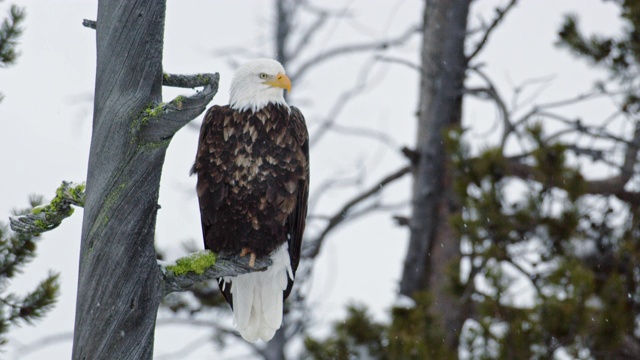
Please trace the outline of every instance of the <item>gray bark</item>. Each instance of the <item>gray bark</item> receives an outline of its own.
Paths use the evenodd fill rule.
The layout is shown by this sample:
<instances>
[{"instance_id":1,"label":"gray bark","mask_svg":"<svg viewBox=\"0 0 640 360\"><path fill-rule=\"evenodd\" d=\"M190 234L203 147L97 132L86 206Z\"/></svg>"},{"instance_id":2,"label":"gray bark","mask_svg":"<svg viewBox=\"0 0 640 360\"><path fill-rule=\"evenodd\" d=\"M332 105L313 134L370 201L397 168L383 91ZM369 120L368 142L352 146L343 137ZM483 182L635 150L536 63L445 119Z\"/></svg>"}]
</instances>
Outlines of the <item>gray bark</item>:
<instances>
[{"instance_id":1,"label":"gray bark","mask_svg":"<svg viewBox=\"0 0 640 360\"><path fill-rule=\"evenodd\" d=\"M208 95L195 105L196 97L190 97L184 106L189 115L185 117L177 100L167 105L177 105L149 114L148 109L161 101L161 87L163 82L162 61L165 0L140 1L136 2L124 0L99 0L98 17L95 24L97 40L97 64L93 128L87 176L73 349L73 359L151 359L157 310L163 294L162 278L156 260L153 244L160 176L167 146L175 131L202 112L217 90L217 84L203 84Z\"/></svg>"},{"instance_id":2,"label":"gray bark","mask_svg":"<svg viewBox=\"0 0 640 360\"><path fill-rule=\"evenodd\" d=\"M440 327L446 334L446 343L452 349L457 348L459 331L463 321L457 301L450 291L450 266L460 255L459 238L453 233L448 221L450 215L455 210L455 200L451 188L452 182L450 169L447 165L446 151L443 137L449 127L460 124L463 88L466 66L464 48L470 0L426 0L424 15L419 113L416 151L417 155L413 189L413 211L410 221L411 235L400 287L400 294L412 296L419 291L429 291L434 298L433 311L441 319Z\"/></svg>"}]
</instances>

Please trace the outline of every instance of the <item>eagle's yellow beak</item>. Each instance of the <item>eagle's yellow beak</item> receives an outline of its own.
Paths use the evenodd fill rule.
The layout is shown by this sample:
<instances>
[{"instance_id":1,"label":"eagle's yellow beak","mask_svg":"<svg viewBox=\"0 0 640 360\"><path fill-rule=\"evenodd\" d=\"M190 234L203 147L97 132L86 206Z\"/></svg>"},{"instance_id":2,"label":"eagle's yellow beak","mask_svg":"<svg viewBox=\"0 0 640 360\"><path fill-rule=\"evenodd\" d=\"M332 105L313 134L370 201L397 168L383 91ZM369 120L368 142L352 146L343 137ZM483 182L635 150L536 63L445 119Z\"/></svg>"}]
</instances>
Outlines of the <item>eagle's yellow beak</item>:
<instances>
[{"instance_id":1,"label":"eagle's yellow beak","mask_svg":"<svg viewBox=\"0 0 640 360\"><path fill-rule=\"evenodd\" d=\"M286 89L289 93L291 90L291 82L289 78L284 74L279 72L276 76L275 80L271 81L267 81L266 83L274 87L275 87Z\"/></svg>"}]
</instances>

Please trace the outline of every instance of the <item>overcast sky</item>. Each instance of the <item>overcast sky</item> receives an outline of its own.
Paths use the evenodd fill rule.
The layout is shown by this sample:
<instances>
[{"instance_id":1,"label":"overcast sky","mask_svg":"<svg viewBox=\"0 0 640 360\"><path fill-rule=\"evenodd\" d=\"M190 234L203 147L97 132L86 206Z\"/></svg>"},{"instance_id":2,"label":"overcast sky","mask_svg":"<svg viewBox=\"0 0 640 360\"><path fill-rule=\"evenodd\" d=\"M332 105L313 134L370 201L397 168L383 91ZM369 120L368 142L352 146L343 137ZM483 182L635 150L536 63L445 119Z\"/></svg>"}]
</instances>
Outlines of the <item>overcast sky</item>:
<instances>
[{"instance_id":1,"label":"overcast sky","mask_svg":"<svg viewBox=\"0 0 640 360\"><path fill-rule=\"evenodd\" d=\"M27 17L17 65L0 71L0 90L6 97L0 105L0 158L2 165L0 193L0 219L6 222L12 208L26 206L29 193L41 194L50 199L62 180L84 181L91 133L92 98L95 72L95 31L80 26L83 18L96 19L97 1L8 0L0 4L2 17L12 2L26 8ZM565 98L584 91L603 73L590 70L586 64L553 45L564 13L578 13L583 28L609 34L618 30L617 8L599 0L523 0L495 33L480 59L503 95L511 94L514 86L528 79L554 75L553 80L538 99ZM378 213L362 218L336 230L324 246L313 281L310 298L315 308L319 334L326 325L344 314L344 305L350 302L366 303L380 320L394 300L409 233L395 226L389 213ZM165 71L173 73L217 72L221 74L220 92L212 102L226 105L232 68L218 49L240 46L271 57L271 2L262 0L224 1L168 1L167 7L164 59ZM7 356L11 359L69 359L71 341L62 341L22 356L24 348L44 337L72 331L73 327L82 209L55 230L44 235L38 246L38 257L9 288L18 293L29 290L51 270L62 273L62 295L54 310L34 326L25 326L10 332ZM370 71L367 91L348 104L338 120L341 125L375 128L389 135L397 145L413 145L418 84L417 73L400 65L378 64ZM163 174L157 232L158 245L174 258L182 254L181 242L191 240L200 245L200 228L194 180L187 175L194 158L199 120L179 132L169 148ZM340 45L396 36L421 19L422 1L335 0L316 2L337 9L348 8L351 18L331 23L302 56L306 58ZM326 179L352 176L366 168L359 185L364 188L402 165L403 158L387 146L377 142L331 133L312 149L312 191ZM293 87L290 103L299 106L306 116L312 133L341 94L356 84L361 67L371 59L370 55L350 56L325 64ZM210 332L205 329L192 330L183 326L160 326L157 332L156 357L177 350ZM465 105L465 121L478 135L490 129L496 119L493 107L469 100ZM330 214L359 189L352 188L328 193L318 205L318 214ZM409 178L386 190L384 200L394 204L409 200ZM470 19L476 24L479 16L490 18L494 6L506 1L477 0ZM417 63L419 59L419 37L390 53ZM212 344L190 354L188 359L212 359ZM581 110L594 117L605 112L600 106ZM399 208L394 214L409 215L408 208ZM178 93L166 92L167 101Z\"/></svg>"}]
</instances>

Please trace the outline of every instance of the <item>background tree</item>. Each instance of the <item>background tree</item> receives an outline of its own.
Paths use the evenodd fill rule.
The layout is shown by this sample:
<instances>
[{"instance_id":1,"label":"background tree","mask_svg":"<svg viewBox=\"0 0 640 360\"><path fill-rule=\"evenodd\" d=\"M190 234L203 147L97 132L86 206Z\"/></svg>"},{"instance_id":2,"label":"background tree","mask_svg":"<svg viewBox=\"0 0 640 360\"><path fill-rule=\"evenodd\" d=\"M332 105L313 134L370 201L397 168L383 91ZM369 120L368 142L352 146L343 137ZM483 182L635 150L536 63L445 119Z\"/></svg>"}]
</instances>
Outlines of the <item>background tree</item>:
<instances>
[{"instance_id":1,"label":"background tree","mask_svg":"<svg viewBox=\"0 0 640 360\"><path fill-rule=\"evenodd\" d=\"M579 31L576 17L568 16L559 33L558 44L596 65L609 69L610 76L595 84L593 90L548 103L535 103L523 108L518 97L524 88L518 88L511 102L502 98L491 80L473 61L497 23L493 22L467 57L468 63L457 70L468 77L479 76L483 86L466 88L464 93L494 102L502 120L495 143L480 150L473 149L470 131L459 126L460 120L427 135L439 137L443 143L445 170L436 174L451 176L439 193L451 195L450 201L443 206L449 213L439 224L451 230L438 237L438 251L452 255L439 258L437 251L431 253L424 267L439 266L444 270L436 281L412 283L414 306L393 308L391 324L373 322L362 308L353 308L344 325L336 325L336 335L324 341L307 340L307 350L313 358L330 358L330 354L339 354L343 358L366 352L376 358L409 358L531 359L554 358L560 354L575 358L610 359L631 359L639 357L638 318L637 176L636 167L640 139L637 114L638 29L640 25L640 8L635 1L617 1L624 24L618 36L586 36ZM617 106L606 119L572 117L564 114L580 105L601 98L609 99ZM432 74L423 60L421 68L423 78ZM496 13L499 21L514 2ZM438 302L445 297L449 298L448 309ZM531 290L530 295L522 295L523 287ZM427 1L427 9L438 3ZM446 333L446 343L439 342Z\"/></svg>"},{"instance_id":2,"label":"background tree","mask_svg":"<svg viewBox=\"0 0 640 360\"><path fill-rule=\"evenodd\" d=\"M7 341L6 336L11 326L23 323L31 324L43 316L53 305L58 295L58 274L51 273L37 285L34 290L25 295L19 295L7 292L10 280L17 276L25 265L36 256L36 243L40 238L36 236L10 232L6 225L0 222L0 346L5 345ZM12 5L6 18L4 18L0 27L0 68L4 68L14 64L19 55L17 48L19 38L23 31L21 27L27 14L23 8ZM42 199L38 197L30 197L30 209L14 210L14 216L29 212L41 203ZM2 100L2 94L0 94L0 103Z\"/></svg>"}]
</instances>

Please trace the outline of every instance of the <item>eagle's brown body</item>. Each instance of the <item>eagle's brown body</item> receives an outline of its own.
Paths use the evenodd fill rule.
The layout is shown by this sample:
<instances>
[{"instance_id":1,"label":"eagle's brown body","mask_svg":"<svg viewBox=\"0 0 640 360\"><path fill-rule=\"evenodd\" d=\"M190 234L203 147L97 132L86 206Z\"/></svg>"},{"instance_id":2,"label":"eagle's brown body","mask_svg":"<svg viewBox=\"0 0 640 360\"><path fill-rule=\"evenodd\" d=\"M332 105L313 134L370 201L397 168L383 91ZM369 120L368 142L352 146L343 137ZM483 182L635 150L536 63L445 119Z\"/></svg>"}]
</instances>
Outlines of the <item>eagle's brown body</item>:
<instances>
[{"instance_id":1,"label":"eagle's brown body","mask_svg":"<svg viewBox=\"0 0 640 360\"><path fill-rule=\"evenodd\" d=\"M307 209L309 175L308 152L308 135L303 116L297 108L270 104L255 112L235 110L228 106L213 106L207 111L201 128L196 160L193 170L197 175L197 192L199 200L203 235L206 248L221 254L238 254L247 249L259 258L269 255L287 241L291 267L294 273L299 263L301 243ZM220 287L228 302L233 306L231 291L232 284L221 282ZM290 278L283 298L289 295L293 282Z\"/></svg>"}]
</instances>

